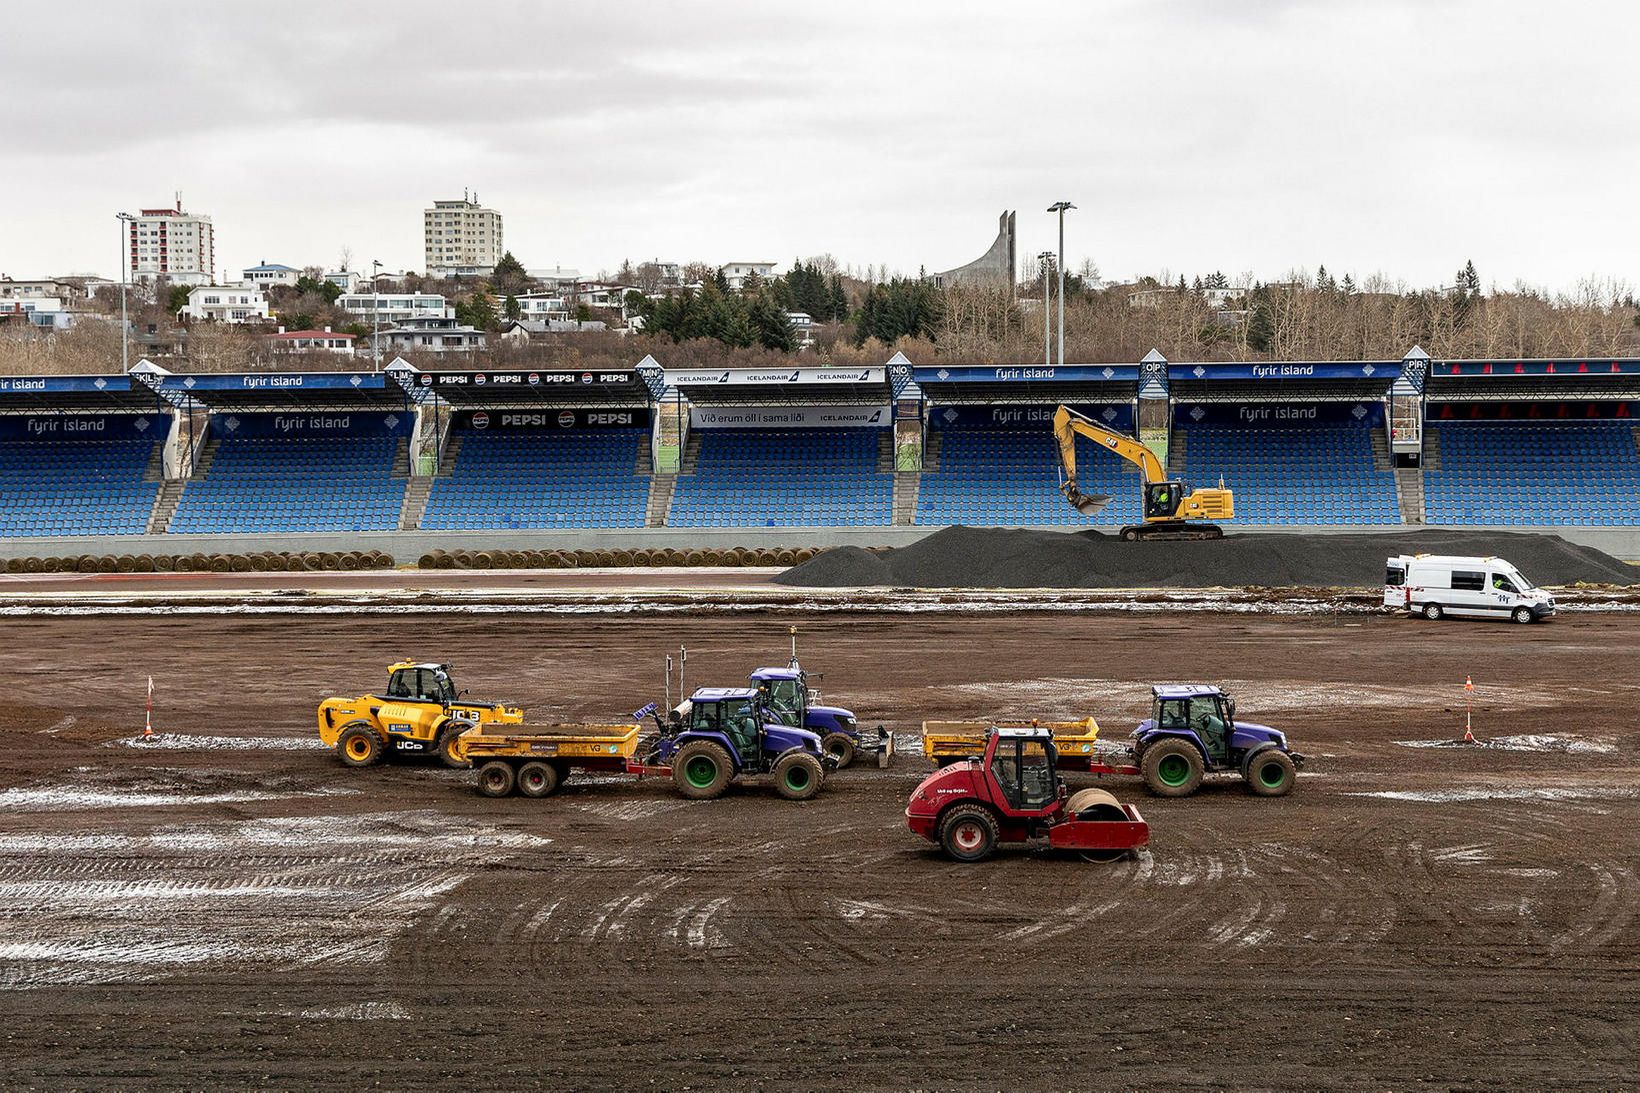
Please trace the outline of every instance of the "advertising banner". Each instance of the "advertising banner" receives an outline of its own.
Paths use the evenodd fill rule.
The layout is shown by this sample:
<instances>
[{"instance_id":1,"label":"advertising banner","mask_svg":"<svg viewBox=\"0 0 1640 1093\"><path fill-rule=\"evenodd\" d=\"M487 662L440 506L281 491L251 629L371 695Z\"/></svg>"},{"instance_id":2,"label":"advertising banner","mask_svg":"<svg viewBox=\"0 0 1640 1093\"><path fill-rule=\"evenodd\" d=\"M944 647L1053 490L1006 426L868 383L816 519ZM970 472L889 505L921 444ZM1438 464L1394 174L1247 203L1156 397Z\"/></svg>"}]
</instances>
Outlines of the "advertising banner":
<instances>
[{"instance_id":1,"label":"advertising banner","mask_svg":"<svg viewBox=\"0 0 1640 1093\"><path fill-rule=\"evenodd\" d=\"M349 411L309 411L298 412L212 414L210 428L215 436L223 438L293 438L355 434L360 436L409 435L415 415L401 412Z\"/></svg>"},{"instance_id":2,"label":"advertising banner","mask_svg":"<svg viewBox=\"0 0 1640 1093\"><path fill-rule=\"evenodd\" d=\"M1433 421L1485 420L1556 421L1640 418L1640 401L1519 401L1497 402L1432 402L1428 404L1426 417Z\"/></svg>"},{"instance_id":3,"label":"advertising banner","mask_svg":"<svg viewBox=\"0 0 1640 1093\"><path fill-rule=\"evenodd\" d=\"M1051 432L1053 417L1059 404L1018 405L994 404L990 405L935 405L929 409L929 422L937 428L969 427L1038 429ZM1131 404L1114 402L1068 404L1075 410L1109 428L1132 434L1135 413Z\"/></svg>"},{"instance_id":4,"label":"advertising banner","mask_svg":"<svg viewBox=\"0 0 1640 1093\"><path fill-rule=\"evenodd\" d=\"M1262 380L1269 381L1326 379L1382 381L1386 386L1402 375L1401 361L1351 361L1347 362L1229 362L1169 364L1168 377L1174 381L1207 380Z\"/></svg>"},{"instance_id":5,"label":"advertising banner","mask_svg":"<svg viewBox=\"0 0 1640 1093\"><path fill-rule=\"evenodd\" d=\"M1383 421L1383 404L1379 400L1357 402L1293 403L1258 402L1254 403L1178 403L1175 408L1175 422L1180 425L1205 424L1272 427L1354 423L1377 425Z\"/></svg>"},{"instance_id":6,"label":"advertising banner","mask_svg":"<svg viewBox=\"0 0 1640 1093\"><path fill-rule=\"evenodd\" d=\"M914 369L914 378L919 385L962 382L966 383L1091 382L1137 382L1141 368L1136 364L1069 364L1061 366L1033 365L977 366L960 365L919 367Z\"/></svg>"},{"instance_id":7,"label":"advertising banner","mask_svg":"<svg viewBox=\"0 0 1640 1093\"><path fill-rule=\"evenodd\" d=\"M670 384L684 386L712 385L716 386L755 385L785 386L811 384L885 384L886 369L879 366L852 368L725 369L665 369L665 379Z\"/></svg>"},{"instance_id":8,"label":"advertising banner","mask_svg":"<svg viewBox=\"0 0 1640 1093\"><path fill-rule=\"evenodd\" d=\"M501 432L532 432L586 429L647 427L650 422L650 410L646 408L579 408L518 410L498 409L462 411L456 415L456 427L476 431Z\"/></svg>"},{"instance_id":9,"label":"advertising banner","mask_svg":"<svg viewBox=\"0 0 1640 1093\"><path fill-rule=\"evenodd\" d=\"M1640 358L1623 359L1577 360L1507 360L1485 361L1480 360L1432 362L1429 374L1436 377L1540 377L1549 376L1568 377L1585 376L1640 375Z\"/></svg>"},{"instance_id":10,"label":"advertising banner","mask_svg":"<svg viewBox=\"0 0 1640 1093\"><path fill-rule=\"evenodd\" d=\"M56 413L31 415L0 415L0 440L63 441L159 440L164 438L170 422L169 414L140 414Z\"/></svg>"},{"instance_id":11,"label":"advertising banner","mask_svg":"<svg viewBox=\"0 0 1640 1093\"><path fill-rule=\"evenodd\" d=\"M630 385L638 380L633 370L588 369L584 370L529 370L419 373L414 380L417 385L434 389L465 389L472 390L492 388L511 389L550 389L587 386L594 387Z\"/></svg>"},{"instance_id":12,"label":"advertising banner","mask_svg":"<svg viewBox=\"0 0 1640 1093\"><path fill-rule=\"evenodd\" d=\"M755 407L737 406L713 407L693 406L690 412L691 427L701 429L784 429L886 427L891 421L890 407L886 405L788 407Z\"/></svg>"},{"instance_id":13,"label":"advertising banner","mask_svg":"<svg viewBox=\"0 0 1640 1093\"><path fill-rule=\"evenodd\" d=\"M348 373L269 373L259 373L167 375L154 377L158 382L158 389L168 391L320 390L330 391L347 390L382 390L388 379L383 373L362 372Z\"/></svg>"},{"instance_id":14,"label":"advertising banner","mask_svg":"<svg viewBox=\"0 0 1640 1093\"><path fill-rule=\"evenodd\" d=\"M121 374L98 376L0 376L0 393L94 393L104 391L127 392L133 389L129 376Z\"/></svg>"}]
</instances>

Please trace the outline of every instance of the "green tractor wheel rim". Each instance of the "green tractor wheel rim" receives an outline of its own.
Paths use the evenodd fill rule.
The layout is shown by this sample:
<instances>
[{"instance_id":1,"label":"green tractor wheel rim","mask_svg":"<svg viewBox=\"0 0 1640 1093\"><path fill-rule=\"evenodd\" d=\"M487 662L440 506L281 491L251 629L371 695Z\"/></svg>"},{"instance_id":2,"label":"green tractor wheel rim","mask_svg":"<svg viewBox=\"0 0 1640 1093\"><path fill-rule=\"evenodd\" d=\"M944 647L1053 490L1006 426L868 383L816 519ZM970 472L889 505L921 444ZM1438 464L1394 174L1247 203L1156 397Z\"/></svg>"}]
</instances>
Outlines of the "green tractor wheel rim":
<instances>
[{"instance_id":1,"label":"green tractor wheel rim","mask_svg":"<svg viewBox=\"0 0 1640 1093\"><path fill-rule=\"evenodd\" d=\"M1190 773L1190 765L1187 759L1181 755L1170 755L1162 758L1157 767L1157 775L1161 782L1170 787L1175 787L1183 784L1188 780Z\"/></svg>"},{"instance_id":2,"label":"green tractor wheel rim","mask_svg":"<svg viewBox=\"0 0 1640 1093\"><path fill-rule=\"evenodd\" d=\"M698 755L690 758L685 767L685 776L690 785L696 788L705 788L711 785L717 775L717 764L710 756Z\"/></svg>"},{"instance_id":3,"label":"green tractor wheel rim","mask_svg":"<svg viewBox=\"0 0 1640 1093\"><path fill-rule=\"evenodd\" d=\"M785 783L788 789L799 791L806 789L811 783L811 772L801 764L794 764L785 772Z\"/></svg>"},{"instance_id":4,"label":"green tractor wheel rim","mask_svg":"<svg viewBox=\"0 0 1640 1093\"><path fill-rule=\"evenodd\" d=\"M1261 784L1268 788L1278 788L1283 784L1286 778L1286 773L1281 763L1271 761L1260 765L1258 775Z\"/></svg>"}]
</instances>

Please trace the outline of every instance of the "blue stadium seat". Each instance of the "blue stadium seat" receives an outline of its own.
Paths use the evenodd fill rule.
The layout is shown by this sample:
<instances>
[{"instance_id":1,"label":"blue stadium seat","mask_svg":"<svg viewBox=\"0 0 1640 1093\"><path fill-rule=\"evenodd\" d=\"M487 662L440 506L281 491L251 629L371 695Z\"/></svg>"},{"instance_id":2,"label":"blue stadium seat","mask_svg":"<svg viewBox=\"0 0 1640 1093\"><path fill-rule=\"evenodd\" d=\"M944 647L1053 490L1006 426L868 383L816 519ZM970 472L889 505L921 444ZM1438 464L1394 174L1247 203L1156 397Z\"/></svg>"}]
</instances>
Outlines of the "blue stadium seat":
<instances>
[{"instance_id":1,"label":"blue stadium seat","mask_svg":"<svg viewBox=\"0 0 1640 1093\"><path fill-rule=\"evenodd\" d=\"M206 472L186 483L168 530L172 533L271 533L329 531L383 531L397 529L406 481L391 476L399 438L391 436L336 436L296 438L223 438Z\"/></svg>"},{"instance_id":2,"label":"blue stadium seat","mask_svg":"<svg viewBox=\"0 0 1640 1093\"><path fill-rule=\"evenodd\" d=\"M561 528L615 528L644 526L650 480L636 472L637 457L650 436L646 427L537 433L491 433L464 430L452 474L434 482L420 527L424 529Z\"/></svg>"},{"instance_id":3,"label":"blue stadium seat","mask_svg":"<svg viewBox=\"0 0 1640 1093\"><path fill-rule=\"evenodd\" d=\"M780 430L702 430L696 473L677 477L668 525L678 527L837 526L876 526L893 524L893 474L878 471L880 428Z\"/></svg>"},{"instance_id":4,"label":"blue stadium seat","mask_svg":"<svg viewBox=\"0 0 1640 1093\"><path fill-rule=\"evenodd\" d=\"M1071 507L1060 492L1055 438L1047 427L1009 428L954 426L938 430L938 468L923 472L915 521L920 525L960 524L1002 526L1037 525L1120 525L1139 521L1140 480L1135 468L1084 438L1077 439L1078 480L1082 493L1111 496L1112 502L1093 516L1084 516Z\"/></svg>"},{"instance_id":5,"label":"blue stadium seat","mask_svg":"<svg viewBox=\"0 0 1640 1093\"><path fill-rule=\"evenodd\" d=\"M144 534L160 484L142 480L154 452L155 441L0 441L0 537Z\"/></svg>"},{"instance_id":6,"label":"blue stadium seat","mask_svg":"<svg viewBox=\"0 0 1640 1093\"><path fill-rule=\"evenodd\" d=\"M1440 467L1424 471L1427 522L1457 525L1640 526L1640 456L1633 421L1566 421L1542 420L1430 423Z\"/></svg>"},{"instance_id":7,"label":"blue stadium seat","mask_svg":"<svg viewBox=\"0 0 1640 1093\"><path fill-rule=\"evenodd\" d=\"M1176 423L1174 435L1183 441L1185 456L1182 478L1193 486L1217 486L1220 476L1234 493L1236 523L1280 525L1401 524L1393 471L1374 468L1371 425L1354 423L1274 426Z\"/></svg>"}]
</instances>

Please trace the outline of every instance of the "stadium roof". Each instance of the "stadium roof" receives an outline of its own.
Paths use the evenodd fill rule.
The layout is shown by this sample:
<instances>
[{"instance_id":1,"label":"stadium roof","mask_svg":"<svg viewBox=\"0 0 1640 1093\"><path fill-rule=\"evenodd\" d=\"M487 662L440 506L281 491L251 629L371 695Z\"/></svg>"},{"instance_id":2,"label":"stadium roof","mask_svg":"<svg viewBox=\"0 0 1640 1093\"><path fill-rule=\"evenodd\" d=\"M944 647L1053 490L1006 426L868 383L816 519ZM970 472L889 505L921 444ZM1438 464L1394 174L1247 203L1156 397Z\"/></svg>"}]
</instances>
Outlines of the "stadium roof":
<instances>
[{"instance_id":1,"label":"stadium roof","mask_svg":"<svg viewBox=\"0 0 1640 1093\"><path fill-rule=\"evenodd\" d=\"M154 392L134 382L130 376L123 374L101 375L0 376L0 413L85 412L152 412L165 409L165 404Z\"/></svg>"},{"instance_id":2,"label":"stadium roof","mask_svg":"<svg viewBox=\"0 0 1640 1093\"><path fill-rule=\"evenodd\" d=\"M726 405L792 406L822 404L880 405L889 402L892 395L884 366L826 367L795 366L769 369L741 368L689 369L668 368L663 372L666 385L678 389L691 403L705 406Z\"/></svg>"},{"instance_id":3,"label":"stadium roof","mask_svg":"<svg viewBox=\"0 0 1640 1093\"><path fill-rule=\"evenodd\" d=\"M554 406L603 405L630 407L648 406L651 392L635 368L529 369L466 371L421 371L405 368L401 374L412 389L422 393L417 402L433 396L456 408L501 408L527 406Z\"/></svg>"},{"instance_id":4,"label":"stadium roof","mask_svg":"<svg viewBox=\"0 0 1640 1093\"><path fill-rule=\"evenodd\" d=\"M1640 399L1640 358L1606 358L1602 359L1519 359L1438 361L1431 364L1425 392L1431 401L1503 401L1557 399Z\"/></svg>"},{"instance_id":5,"label":"stadium roof","mask_svg":"<svg viewBox=\"0 0 1640 1093\"><path fill-rule=\"evenodd\" d=\"M1195 402L1295 402L1376 400L1384 398L1403 372L1403 361L1372 361L1197 362L1167 364L1168 388L1177 400Z\"/></svg>"},{"instance_id":6,"label":"stadium roof","mask_svg":"<svg viewBox=\"0 0 1640 1093\"><path fill-rule=\"evenodd\" d=\"M1140 369L1136 364L1002 365L968 365L952 364L914 368L914 382L932 402L947 404L1042 403L1104 401L1130 401L1137 395Z\"/></svg>"},{"instance_id":7,"label":"stadium roof","mask_svg":"<svg viewBox=\"0 0 1640 1093\"><path fill-rule=\"evenodd\" d=\"M351 409L377 410L407 407L411 400L399 385L383 373L367 371L329 372L172 373L145 361L132 368L132 378L172 406L199 406L214 412L256 413L261 412L328 411Z\"/></svg>"}]
</instances>

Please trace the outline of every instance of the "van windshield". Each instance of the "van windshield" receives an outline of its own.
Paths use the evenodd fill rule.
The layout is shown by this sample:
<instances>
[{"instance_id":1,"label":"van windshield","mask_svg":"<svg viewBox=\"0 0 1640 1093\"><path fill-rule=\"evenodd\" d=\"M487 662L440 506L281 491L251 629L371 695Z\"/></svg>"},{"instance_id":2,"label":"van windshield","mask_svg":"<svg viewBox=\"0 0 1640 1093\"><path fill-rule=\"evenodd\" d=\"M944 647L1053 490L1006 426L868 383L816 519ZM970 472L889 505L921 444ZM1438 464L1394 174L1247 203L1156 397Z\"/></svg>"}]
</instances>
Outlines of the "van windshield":
<instances>
[{"instance_id":1,"label":"van windshield","mask_svg":"<svg viewBox=\"0 0 1640 1093\"><path fill-rule=\"evenodd\" d=\"M1517 570L1511 569L1501 571L1511 578L1519 590L1523 592L1528 591L1535 590L1535 585L1526 578Z\"/></svg>"}]
</instances>

